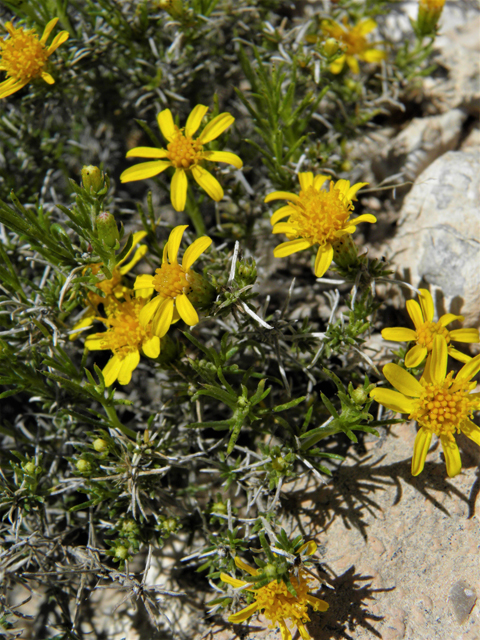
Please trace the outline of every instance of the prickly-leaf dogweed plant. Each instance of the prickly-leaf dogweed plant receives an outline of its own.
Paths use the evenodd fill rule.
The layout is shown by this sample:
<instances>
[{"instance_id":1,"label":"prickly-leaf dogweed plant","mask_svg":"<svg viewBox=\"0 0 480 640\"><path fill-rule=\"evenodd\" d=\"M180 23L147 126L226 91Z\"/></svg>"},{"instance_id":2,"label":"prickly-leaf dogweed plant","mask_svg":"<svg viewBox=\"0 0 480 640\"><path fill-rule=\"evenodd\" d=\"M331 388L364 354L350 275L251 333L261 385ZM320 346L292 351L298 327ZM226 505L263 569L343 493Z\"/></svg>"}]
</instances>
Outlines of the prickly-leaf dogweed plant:
<instances>
[{"instance_id":1,"label":"prickly-leaf dogweed plant","mask_svg":"<svg viewBox=\"0 0 480 640\"><path fill-rule=\"evenodd\" d=\"M413 456L413 473L421 471L432 435L440 437L451 476L461 469L454 435L460 431L478 443L472 415L479 406L473 387L478 361L467 353L468 343L478 339L477 329L449 325L462 316L436 315L426 287L407 306L415 329L403 328L390 306L391 274L387 261L368 253L369 233L381 233L380 221L390 206L388 193L364 182L369 157L359 157L374 117L400 113L410 80L428 72L427 62L438 28L440 3L423 2L405 43L389 42L385 1L328 3L308 17L298 2L295 17L269 0L222 2L211 0L64 3L5 1L5 33L0 36L2 113L0 120L0 434L1 635L21 636L27 613L14 595L33 588L41 600L34 633L80 640L87 630L93 639L114 633L86 602L99 602L107 589L121 590L123 602L111 619L128 635L136 635L129 602L140 600L148 617L149 635L173 636L183 630L168 628L170 599L187 593L180 606L208 604L211 611L236 625L261 612L287 639L297 629L305 640L313 612L319 624L333 612L328 575L317 565L330 531L314 531L307 543L296 532L300 511L286 499L305 482L327 482L335 492L341 461L403 418L382 415L380 405L418 421L419 433ZM370 337L381 330L387 339L411 343L380 373ZM371 504L370 497L348 492L346 513L360 513ZM446 359L450 356L466 364L455 375ZM286 201L273 215L265 203ZM173 546L182 559L170 570ZM159 574L165 586L151 585L150 576ZM129 167L124 157L144 160ZM296 254L287 263L273 258ZM153 133L158 124L165 141Z\"/></svg>"}]
</instances>

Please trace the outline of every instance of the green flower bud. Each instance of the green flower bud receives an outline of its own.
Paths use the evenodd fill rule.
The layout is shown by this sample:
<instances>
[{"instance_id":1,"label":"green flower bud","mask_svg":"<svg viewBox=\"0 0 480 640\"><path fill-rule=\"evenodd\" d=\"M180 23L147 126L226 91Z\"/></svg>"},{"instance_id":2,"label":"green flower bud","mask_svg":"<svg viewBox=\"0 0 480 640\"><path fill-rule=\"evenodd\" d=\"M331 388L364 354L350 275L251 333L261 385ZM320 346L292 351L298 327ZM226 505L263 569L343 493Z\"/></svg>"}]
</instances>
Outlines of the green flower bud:
<instances>
[{"instance_id":1,"label":"green flower bud","mask_svg":"<svg viewBox=\"0 0 480 640\"><path fill-rule=\"evenodd\" d=\"M113 215L107 211L104 211L97 216L96 221L96 226L99 238L106 247L113 249L116 245L120 238L117 224Z\"/></svg>"},{"instance_id":2,"label":"green flower bud","mask_svg":"<svg viewBox=\"0 0 480 640\"><path fill-rule=\"evenodd\" d=\"M418 36L422 37L429 36L436 36L437 24L442 13L445 2L445 0L420 0L419 3L417 22L412 24Z\"/></svg>"},{"instance_id":3,"label":"green flower bud","mask_svg":"<svg viewBox=\"0 0 480 640\"><path fill-rule=\"evenodd\" d=\"M104 439L98 438L93 442L93 445L92 445L95 450L96 451L100 453L106 451L108 448L108 444Z\"/></svg>"},{"instance_id":4,"label":"green flower bud","mask_svg":"<svg viewBox=\"0 0 480 640\"><path fill-rule=\"evenodd\" d=\"M82 179L83 186L87 192L92 193L96 193L101 190L104 186L104 176L102 171L98 167L91 165L87 166L84 166L81 171Z\"/></svg>"},{"instance_id":5,"label":"green flower bud","mask_svg":"<svg viewBox=\"0 0 480 640\"><path fill-rule=\"evenodd\" d=\"M356 404L359 404L363 405L368 399L368 394L363 387L358 387L350 393L353 400Z\"/></svg>"},{"instance_id":6,"label":"green flower bud","mask_svg":"<svg viewBox=\"0 0 480 640\"><path fill-rule=\"evenodd\" d=\"M219 501L220 502L215 502L212 506L211 510L212 512L226 515L227 513L227 507L223 502Z\"/></svg>"},{"instance_id":7,"label":"green flower bud","mask_svg":"<svg viewBox=\"0 0 480 640\"><path fill-rule=\"evenodd\" d=\"M196 308L208 310L215 299L216 293L215 289L206 278L190 269L187 279L191 289L187 296L190 301Z\"/></svg>"},{"instance_id":8,"label":"green flower bud","mask_svg":"<svg viewBox=\"0 0 480 640\"><path fill-rule=\"evenodd\" d=\"M339 50L339 43L336 39L332 38L328 38L325 42L323 47L325 55L330 58L337 54Z\"/></svg>"},{"instance_id":9,"label":"green flower bud","mask_svg":"<svg viewBox=\"0 0 480 640\"><path fill-rule=\"evenodd\" d=\"M84 459L79 459L76 463L76 469L82 473L86 473L90 471L91 469L91 465L89 461Z\"/></svg>"},{"instance_id":10,"label":"green flower bud","mask_svg":"<svg viewBox=\"0 0 480 640\"><path fill-rule=\"evenodd\" d=\"M167 518L163 523L163 529L168 532L171 533L175 532L177 530L178 526L177 520L174 518Z\"/></svg>"},{"instance_id":11,"label":"green flower bud","mask_svg":"<svg viewBox=\"0 0 480 640\"><path fill-rule=\"evenodd\" d=\"M36 465L32 462L28 462L23 465L22 465L24 472L28 475L35 475L36 467Z\"/></svg>"},{"instance_id":12,"label":"green flower bud","mask_svg":"<svg viewBox=\"0 0 480 640\"><path fill-rule=\"evenodd\" d=\"M271 580L273 580L277 575L277 569L276 565L272 563L268 563L264 568L263 570L265 574L265 576Z\"/></svg>"},{"instance_id":13,"label":"green flower bud","mask_svg":"<svg viewBox=\"0 0 480 640\"><path fill-rule=\"evenodd\" d=\"M118 546L115 550L115 557L121 560L125 560L128 557L129 553L129 549L126 547L122 545L123 546Z\"/></svg>"},{"instance_id":14,"label":"green flower bud","mask_svg":"<svg viewBox=\"0 0 480 640\"><path fill-rule=\"evenodd\" d=\"M174 18L177 19L182 17L184 12L182 0L158 0L159 8L165 10L170 15Z\"/></svg>"},{"instance_id":15,"label":"green flower bud","mask_svg":"<svg viewBox=\"0 0 480 640\"><path fill-rule=\"evenodd\" d=\"M343 236L336 241L332 243L334 254L333 261L340 267L345 268L355 263L358 257L358 250L350 235Z\"/></svg>"},{"instance_id":16,"label":"green flower bud","mask_svg":"<svg viewBox=\"0 0 480 640\"><path fill-rule=\"evenodd\" d=\"M281 456L277 456L279 457L274 457L272 460L272 468L277 471L283 471L287 465L287 464L286 460Z\"/></svg>"}]
</instances>

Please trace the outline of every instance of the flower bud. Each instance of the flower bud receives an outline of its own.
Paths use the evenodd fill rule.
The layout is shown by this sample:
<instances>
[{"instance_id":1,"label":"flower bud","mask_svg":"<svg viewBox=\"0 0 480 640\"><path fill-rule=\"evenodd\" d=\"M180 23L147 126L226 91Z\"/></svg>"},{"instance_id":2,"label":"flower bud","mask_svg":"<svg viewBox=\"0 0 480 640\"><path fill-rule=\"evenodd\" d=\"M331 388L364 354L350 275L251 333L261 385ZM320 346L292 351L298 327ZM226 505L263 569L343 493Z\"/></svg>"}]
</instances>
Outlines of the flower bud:
<instances>
[{"instance_id":1,"label":"flower bud","mask_svg":"<svg viewBox=\"0 0 480 640\"><path fill-rule=\"evenodd\" d=\"M104 439L98 438L93 442L93 447L98 453L102 453L108 449L108 444Z\"/></svg>"},{"instance_id":2,"label":"flower bud","mask_svg":"<svg viewBox=\"0 0 480 640\"><path fill-rule=\"evenodd\" d=\"M200 309L206 309L208 310L216 295L216 291L215 289L206 278L190 269L190 271L187 276L188 283L191 288L187 295L188 298L194 306Z\"/></svg>"},{"instance_id":3,"label":"flower bud","mask_svg":"<svg viewBox=\"0 0 480 640\"><path fill-rule=\"evenodd\" d=\"M343 236L336 241L332 243L334 254L333 261L340 267L346 268L357 262L358 252L357 248L350 235L348 235Z\"/></svg>"},{"instance_id":4,"label":"flower bud","mask_svg":"<svg viewBox=\"0 0 480 640\"><path fill-rule=\"evenodd\" d=\"M181 18L184 12L183 7L182 0L158 0L159 8L164 10L175 19Z\"/></svg>"},{"instance_id":5,"label":"flower bud","mask_svg":"<svg viewBox=\"0 0 480 640\"><path fill-rule=\"evenodd\" d=\"M339 42L334 38L328 38L325 42L323 46L323 49L326 56L330 58L337 54L339 50Z\"/></svg>"},{"instance_id":6,"label":"flower bud","mask_svg":"<svg viewBox=\"0 0 480 640\"><path fill-rule=\"evenodd\" d=\"M115 550L115 558L119 559L120 560L124 560L128 557L129 553L129 551L127 547L123 546L118 546Z\"/></svg>"},{"instance_id":7,"label":"flower bud","mask_svg":"<svg viewBox=\"0 0 480 640\"><path fill-rule=\"evenodd\" d=\"M82 473L86 473L90 471L91 469L91 465L89 461L84 459L79 459L76 463L76 467L78 471Z\"/></svg>"},{"instance_id":8,"label":"flower bud","mask_svg":"<svg viewBox=\"0 0 480 640\"><path fill-rule=\"evenodd\" d=\"M106 247L113 249L116 245L120 238L117 226L117 224L113 215L107 211L104 211L97 216L96 221L96 226L99 238Z\"/></svg>"},{"instance_id":9,"label":"flower bud","mask_svg":"<svg viewBox=\"0 0 480 640\"><path fill-rule=\"evenodd\" d=\"M91 165L83 166L81 171L82 179L83 186L87 192L95 194L101 190L104 186L104 176L102 171L98 167Z\"/></svg>"},{"instance_id":10,"label":"flower bud","mask_svg":"<svg viewBox=\"0 0 480 640\"><path fill-rule=\"evenodd\" d=\"M36 467L36 465L32 462L28 462L23 465L23 469L26 474L31 476L35 475Z\"/></svg>"},{"instance_id":11,"label":"flower bud","mask_svg":"<svg viewBox=\"0 0 480 640\"><path fill-rule=\"evenodd\" d=\"M353 400L356 404L363 405L368 399L368 394L363 387L359 386L351 392L351 396Z\"/></svg>"},{"instance_id":12,"label":"flower bud","mask_svg":"<svg viewBox=\"0 0 480 640\"><path fill-rule=\"evenodd\" d=\"M419 0L419 5L417 21L414 25L417 35L421 37L428 36L433 36L436 34L437 24L442 12L445 0Z\"/></svg>"}]
</instances>

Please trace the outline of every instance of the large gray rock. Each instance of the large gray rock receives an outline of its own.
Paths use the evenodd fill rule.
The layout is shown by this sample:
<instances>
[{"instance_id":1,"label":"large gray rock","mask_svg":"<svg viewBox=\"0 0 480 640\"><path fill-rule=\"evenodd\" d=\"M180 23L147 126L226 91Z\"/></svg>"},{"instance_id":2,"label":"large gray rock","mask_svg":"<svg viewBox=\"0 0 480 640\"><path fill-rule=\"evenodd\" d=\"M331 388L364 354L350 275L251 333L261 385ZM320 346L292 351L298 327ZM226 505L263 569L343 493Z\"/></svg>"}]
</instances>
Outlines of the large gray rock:
<instances>
[{"instance_id":1,"label":"large gray rock","mask_svg":"<svg viewBox=\"0 0 480 640\"><path fill-rule=\"evenodd\" d=\"M450 151L439 158L420 175L405 200L398 223L398 231L389 248L389 254L401 279L408 281L416 287L429 284L437 301L437 313L460 313L465 316L464 326L475 327L480 326L480 163L478 154L459 151Z\"/></svg>"}]
</instances>

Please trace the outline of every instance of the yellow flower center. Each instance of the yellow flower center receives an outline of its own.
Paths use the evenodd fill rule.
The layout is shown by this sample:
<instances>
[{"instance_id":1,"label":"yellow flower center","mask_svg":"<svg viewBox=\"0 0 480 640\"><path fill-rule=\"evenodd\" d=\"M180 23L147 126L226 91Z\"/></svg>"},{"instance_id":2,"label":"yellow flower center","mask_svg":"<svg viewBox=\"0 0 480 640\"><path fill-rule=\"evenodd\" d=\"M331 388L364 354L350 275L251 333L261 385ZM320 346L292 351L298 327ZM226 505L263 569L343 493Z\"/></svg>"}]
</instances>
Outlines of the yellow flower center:
<instances>
[{"instance_id":1,"label":"yellow flower center","mask_svg":"<svg viewBox=\"0 0 480 640\"><path fill-rule=\"evenodd\" d=\"M103 337L102 348L110 350L124 358L128 353L139 350L144 341L150 337L145 329L139 323L138 316L146 301L141 298L134 298L118 304L117 309L111 316L102 321L111 326Z\"/></svg>"},{"instance_id":2,"label":"yellow flower center","mask_svg":"<svg viewBox=\"0 0 480 640\"><path fill-rule=\"evenodd\" d=\"M200 161L202 157L202 146L203 146L199 140L194 140L191 136L187 136L176 126L176 137L167 145L168 155L167 157L175 168L189 169Z\"/></svg>"},{"instance_id":3,"label":"yellow flower center","mask_svg":"<svg viewBox=\"0 0 480 640\"><path fill-rule=\"evenodd\" d=\"M465 422L471 417L473 412L479 404L478 400L468 394L472 384L468 381L453 381L453 372L450 372L442 383L427 383L423 378L420 381L424 389L419 399L415 402L416 406L409 418L417 421L419 425L438 435L453 435L456 431L460 431Z\"/></svg>"},{"instance_id":4,"label":"yellow flower center","mask_svg":"<svg viewBox=\"0 0 480 640\"><path fill-rule=\"evenodd\" d=\"M339 36L340 41L344 46L342 47L347 55L353 55L360 54L368 48L368 44L367 40L364 36L360 34L356 28L349 30L347 25L347 30L343 32Z\"/></svg>"},{"instance_id":5,"label":"yellow flower center","mask_svg":"<svg viewBox=\"0 0 480 640\"><path fill-rule=\"evenodd\" d=\"M163 297L168 298L168 297L173 298L183 293L188 293L190 286L188 282L188 274L181 266L176 263L171 264L164 262L160 268L156 270L156 274L153 279L153 285L157 292Z\"/></svg>"},{"instance_id":6,"label":"yellow flower center","mask_svg":"<svg viewBox=\"0 0 480 640\"><path fill-rule=\"evenodd\" d=\"M338 189L334 189L333 182L330 182L330 191L318 190L312 185L304 191L300 191L299 199L296 203L290 202L290 207L296 211L290 215L289 222L295 229L297 237L301 237L315 244L325 245L338 239L336 232L344 228L352 210L353 206L342 194Z\"/></svg>"},{"instance_id":7,"label":"yellow flower center","mask_svg":"<svg viewBox=\"0 0 480 640\"><path fill-rule=\"evenodd\" d=\"M450 338L448 330L444 327L443 328L439 322L436 323L427 321L417 331L417 344L422 347L426 347L428 351L431 351L433 347L433 342L435 335L443 335L445 338L448 345L450 342Z\"/></svg>"},{"instance_id":8,"label":"yellow flower center","mask_svg":"<svg viewBox=\"0 0 480 640\"><path fill-rule=\"evenodd\" d=\"M27 82L36 77L40 76L48 61L47 50L39 41L38 36L33 29L25 30L22 28L16 29L12 26L9 31L11 37L0 42L1 59L1 63L8 76L13 77L18 80Z\"/></svg>"},{"instance_id":9,"label":"yellow flower center","mask_svg":"<svg viewBox=\"0 0 480 640\"><path fill-rule=\"evenodd\" d=\"M296 597L289 593L287 587L283 581L273 581L267 585L255 591L254 594L259 607L265 609L264 614L274 624L279 620L291 619L295 622L308 622L310 619L307 614L308 601L307 598L309 587L308 582L300 569L298 581L294 576L291 576L291 582L297 594Z\"/></svg>"},{"instance_id":10,"label":"yellow flower center","mask_svg":"<svg viewBox=\"0 0 480 640\"><path fill-rule=\"evenodd\" d=\"M96 307L101 304L106 304L107 302L106 298L110 296L114 295L116 289L121 282L122 277L118 268L116 266L112 272L112 278L100 281L96 283L96 287L103 291L105 298L92 291L88 292L87 296L92 305ZM89 266L93 274L97 275L100 271L102 264L98 263ZM83 271L86 272L88 268Z\"/></svg>"}]
</instances>

